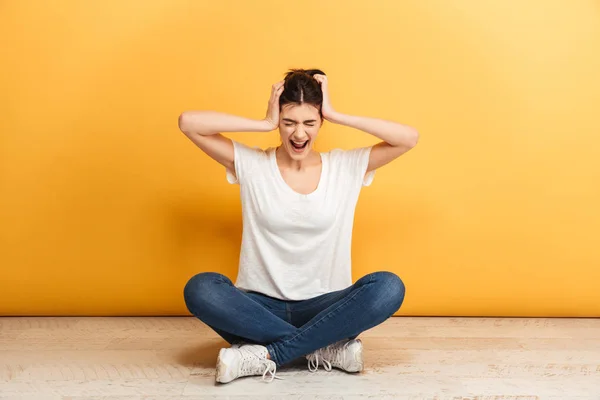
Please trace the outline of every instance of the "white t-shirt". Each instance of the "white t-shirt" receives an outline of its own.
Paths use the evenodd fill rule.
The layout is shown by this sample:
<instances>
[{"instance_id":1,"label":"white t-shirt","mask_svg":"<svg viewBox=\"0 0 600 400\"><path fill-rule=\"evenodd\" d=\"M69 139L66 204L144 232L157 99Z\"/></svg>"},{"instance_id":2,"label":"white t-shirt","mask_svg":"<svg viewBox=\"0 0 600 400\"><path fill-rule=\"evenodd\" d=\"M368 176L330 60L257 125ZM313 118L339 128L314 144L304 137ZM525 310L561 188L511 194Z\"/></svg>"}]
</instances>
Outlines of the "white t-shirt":
<instances>
[{"instance_id":1,"label":"white t-shirt","mask_svg":"<svg viewBox=\"0 0 600 400\"><path fill-rule=\"evenodd\" d=\"M371 184L375 170L366 174L371 146L349 150L336 149L329 152L321 153L322 165L321 176L317 189L308 195L297 193L285 181L278 167L274 148L262 149L250 147L234 140L235 175L227 169L228 183L240 185L243 225L242 241L238 276L235 284L239 289L257 292L283 300L304 300L351 286L351 243L355 208L361 188Z\"/></svg>"}]
</instances>

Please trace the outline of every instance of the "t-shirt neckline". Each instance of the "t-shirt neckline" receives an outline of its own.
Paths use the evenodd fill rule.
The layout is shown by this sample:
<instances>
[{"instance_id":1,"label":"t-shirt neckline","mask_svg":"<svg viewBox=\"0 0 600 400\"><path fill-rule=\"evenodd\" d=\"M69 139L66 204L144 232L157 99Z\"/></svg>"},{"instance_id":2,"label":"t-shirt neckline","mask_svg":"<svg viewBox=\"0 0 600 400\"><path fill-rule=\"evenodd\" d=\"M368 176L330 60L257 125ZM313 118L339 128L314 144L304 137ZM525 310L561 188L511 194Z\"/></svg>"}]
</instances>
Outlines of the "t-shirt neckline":
<instances>
[{"instance_id":1,"label":"t-shirt neckline","mask_svg":"<svg viewBox=\"0 0 600 400\"><path fill-rule=\"evenodd\" d=\"M300 193L291 188L287 183L283 177L277 163L276 154L277 147L272 148L270 153L271 165L277 178L277 180L284 189L293 195L304 198L308 198L316 196L322 189L325 184L325 179L328 166L327 161L327 157L324 156L324 154L319 152L321 159L321 172L318 184L316 189L310 193L306 194Z\"/></svg>"}]
</instances>

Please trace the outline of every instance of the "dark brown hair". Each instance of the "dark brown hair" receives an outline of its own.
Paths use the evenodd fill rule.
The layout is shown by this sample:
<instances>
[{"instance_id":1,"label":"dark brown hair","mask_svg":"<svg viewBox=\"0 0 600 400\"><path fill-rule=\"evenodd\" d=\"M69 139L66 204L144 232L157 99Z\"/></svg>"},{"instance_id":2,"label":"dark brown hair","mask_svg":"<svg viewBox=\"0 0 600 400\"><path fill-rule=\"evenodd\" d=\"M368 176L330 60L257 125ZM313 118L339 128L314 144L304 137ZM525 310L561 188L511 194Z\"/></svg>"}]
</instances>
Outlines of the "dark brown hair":
<instances>
[{"instance_id":1,"label":"dark brown hair","mask_svg":"<svg viewBox=\"0 0 600 400\"><path fill-rule=\"evenodd\" d=\"M281 95L279 101L280 109L283 105L291 103L300 105L304 103L312 105L317 108L322 119L322 115L321 108L323 100L323 95L320 84L312 77L316 74L326 75L324 72L318 69L311 69L307 70L301 69L290 69L286 74L284 81L284 90Z\"/></svg>"}]
</instances>

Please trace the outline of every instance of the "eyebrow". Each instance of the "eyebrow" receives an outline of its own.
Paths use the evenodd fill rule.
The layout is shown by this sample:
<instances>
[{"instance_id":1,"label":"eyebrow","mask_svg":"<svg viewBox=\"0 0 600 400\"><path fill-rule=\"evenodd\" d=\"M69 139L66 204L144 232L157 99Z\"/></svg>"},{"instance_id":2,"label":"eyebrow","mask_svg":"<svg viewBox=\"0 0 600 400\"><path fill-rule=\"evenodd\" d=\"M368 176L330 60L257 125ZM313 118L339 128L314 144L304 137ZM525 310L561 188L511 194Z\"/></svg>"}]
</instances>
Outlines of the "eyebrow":
<instances>
[{"instance_id":1,"label":"eyebrow","mask_svg":"<svg viewBox=\"0 0 600 400\"><path fill-rule=\"evenodd\" d=\"M297 123L298 121L288 118L284 118L281 120L288 122L290 122ZM305 123L317 122L317 120L313 119L309 120L302 121Z\"/></svg>"}]
</instances>

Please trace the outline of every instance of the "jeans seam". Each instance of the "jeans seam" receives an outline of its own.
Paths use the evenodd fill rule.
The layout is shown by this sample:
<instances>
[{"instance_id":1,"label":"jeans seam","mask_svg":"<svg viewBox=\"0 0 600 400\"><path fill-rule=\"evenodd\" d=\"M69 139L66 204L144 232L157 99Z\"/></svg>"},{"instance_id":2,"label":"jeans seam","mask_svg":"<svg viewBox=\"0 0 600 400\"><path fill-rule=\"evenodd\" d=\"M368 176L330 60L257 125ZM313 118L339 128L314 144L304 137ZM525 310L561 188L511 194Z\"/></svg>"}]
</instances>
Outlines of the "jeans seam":
<instances>
[{"instance_id":1,"label":"jeans seam","mask_svg":"<svg viewBox=\"0 0 600 400\"><path fill-rule=\"evenodd\" d=\"M292 315L291 308L287 302L286 301L285 305L287 321L288 323L292 324Z\"/></svg>"},{"instance_id":2,"label":"jeans seam","mask_svg":"<svg viewBox=\"0 0 600 400\"><path fill-rule=\"evenodd\" d=\"M340 305L334 310L333 310L322 317L305 330L298 333L293 337L289 339L283 341L282 344L287 344L292 341L293 341L300 336L308 332L315 327L319 325L323 321L327 319L331 314L336 312L345 306L357 296L367 285L373 281L374 277L371 275L369 282L361 286L355 293L350 296ZM275 345L271 344L274 349Z\"/></svg>"}]
</instances>

